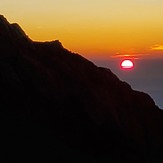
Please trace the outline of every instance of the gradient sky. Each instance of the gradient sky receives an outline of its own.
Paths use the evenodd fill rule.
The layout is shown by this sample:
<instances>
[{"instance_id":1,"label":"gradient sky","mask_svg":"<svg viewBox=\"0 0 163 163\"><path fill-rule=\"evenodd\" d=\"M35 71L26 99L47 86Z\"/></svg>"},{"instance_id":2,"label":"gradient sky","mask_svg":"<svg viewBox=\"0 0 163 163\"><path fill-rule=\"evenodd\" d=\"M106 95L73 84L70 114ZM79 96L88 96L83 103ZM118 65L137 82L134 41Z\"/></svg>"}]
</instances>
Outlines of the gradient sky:
<instances>
[{"instance_id":1,"label":"gradient sky","mask_svg":"<svg viewBox=\"0 0 163 163\"><path fill-rule=\"evenodd\" d=\"M60 40L65 48L74 52L78 53L92 61L99 66L108 67L122 80L127 81L132 87L134 89L149 93L155 101L157 105L163 109L163 63L163 4L163 0L0 0L0 12L11 22L17 22L31 39L38 41ZM120 63L123 58L132 58L135 63L135 69L130 72L121 70L119 66Z\"/></svg>"},{"instance_id":2,"label":"gradient sky","mask_svg":"<svg viewBox=\"0 0 163 163\"><path fill-rule=\"evenodd\" d=\"M61 41L66 48L70 50L81 54L88 58L92 56L97 57L104 56L106 57L114 55L119 56L126 54L140 57L150 55L157 57L162 57L163 45L163 21L162 17L163 13L163 0L90 0L20 0L0 0L0 12L11 22L17 22L33 40L38 40L42 41L49 40L53 40L57 39Z\"/></svg>"}]
</instances>

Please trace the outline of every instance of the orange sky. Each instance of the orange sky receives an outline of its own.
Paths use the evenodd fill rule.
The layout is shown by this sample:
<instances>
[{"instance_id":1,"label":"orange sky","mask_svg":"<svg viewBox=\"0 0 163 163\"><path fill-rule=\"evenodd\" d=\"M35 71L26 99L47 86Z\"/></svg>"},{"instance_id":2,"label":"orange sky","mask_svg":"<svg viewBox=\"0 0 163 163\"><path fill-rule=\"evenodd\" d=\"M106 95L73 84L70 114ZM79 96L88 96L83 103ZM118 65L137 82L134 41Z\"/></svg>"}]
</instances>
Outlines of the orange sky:
<instances>
[{"instance_id":1,"label":"orange sky","mask_svg":"<svg viewBox=\"0 0 163 163\"><path fill-rule=\"evenodd\" d=\"M33 40L45 41L46 40L53 40L57 39L61 41L64 46L71 51L79 53L86 57L106 57L113 56L130 55L142 57L143 56L153 56L162 57L163 47L163 21L162 17L163 13L163 0L135 0L134 2L131 0L62 0L14 0L15 1L7 0L1 0L0 11L10 22L17 22Z\"/></svg>"}]
</instances>

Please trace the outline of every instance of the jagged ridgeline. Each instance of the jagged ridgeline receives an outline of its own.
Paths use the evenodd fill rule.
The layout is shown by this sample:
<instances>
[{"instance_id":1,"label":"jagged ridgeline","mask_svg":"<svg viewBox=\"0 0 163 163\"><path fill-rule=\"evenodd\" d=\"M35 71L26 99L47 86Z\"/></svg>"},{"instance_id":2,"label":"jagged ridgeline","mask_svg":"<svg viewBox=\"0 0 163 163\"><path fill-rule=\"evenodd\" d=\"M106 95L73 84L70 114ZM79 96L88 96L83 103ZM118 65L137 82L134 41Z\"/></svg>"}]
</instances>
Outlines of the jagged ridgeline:
<instances>
[{"instance_id":1,"label":"jagged ridgeline","mask_svg":"<svg viewBox=\"0 0 163 163\"><path fill-rule=\"evenodd\" d=\"M45 42L36 42L31 40L20 27L18 24L11 24L2 16L0 16L0 106L1 128L1 145L3 152L2 162L31 162L31 160L37 162L64 162L79 163L87 162L96 163L113 162L142 163L146 162L150 163L163 162L163 111L159 109L149 95L145 93L133 90L128 84L119 80L109 69L98 67L91 62L79 55L71 52L64 48L59 41Z\"/></svg>"}]
</instances>

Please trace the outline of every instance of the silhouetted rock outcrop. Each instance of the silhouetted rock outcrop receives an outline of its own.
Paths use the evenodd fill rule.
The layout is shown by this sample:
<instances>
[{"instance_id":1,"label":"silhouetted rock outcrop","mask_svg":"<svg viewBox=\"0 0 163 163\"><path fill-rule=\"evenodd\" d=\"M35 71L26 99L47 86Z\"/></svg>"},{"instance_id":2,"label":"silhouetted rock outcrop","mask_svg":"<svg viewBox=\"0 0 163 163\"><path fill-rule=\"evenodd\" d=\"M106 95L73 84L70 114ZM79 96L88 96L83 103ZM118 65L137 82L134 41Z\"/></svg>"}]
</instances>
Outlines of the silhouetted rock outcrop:
<instances>
[{"instance_id":1,"label":"silhouetted rock outcrop","mask_svg":"<svg viewBox=\"0 0 163 163\"><path fill-rule=\"evenodd\" d=\"M132 90L128 84L119 80L109 69L97 67L92 63L79 55L70 52L64 48L59 41L45 42L34 42L29 39L21 28L16 24L9 24L3 16L0 16L0 109L2 143L4 162L31 162L31 160L37 162L43 161L44 162L92 162L97 163L110 162L134 162L138 163L151 162L163 162L163 112L155 104L148 94Z\"/></svg>"}]
</instances>

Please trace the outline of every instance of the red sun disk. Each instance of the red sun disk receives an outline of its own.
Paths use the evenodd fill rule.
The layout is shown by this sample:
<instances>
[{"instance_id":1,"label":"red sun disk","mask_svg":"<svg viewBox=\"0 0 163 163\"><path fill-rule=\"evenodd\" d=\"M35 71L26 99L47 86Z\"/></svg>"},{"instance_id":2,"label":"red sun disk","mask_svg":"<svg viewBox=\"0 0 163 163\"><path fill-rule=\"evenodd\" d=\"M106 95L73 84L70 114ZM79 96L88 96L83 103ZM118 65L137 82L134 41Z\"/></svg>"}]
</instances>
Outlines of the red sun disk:
<instances>
[{"instance_id":1,"label":"red sun disk","mask_svg":"<svg viewBox=\"0 0 163 163\"><path fill-rule=\"evenodd\" d=\"M121 68L124 69L130 69L134 68L134 65L132 61L128 59L124 60L121 62Z\"/></svg>"}]
</instances>

